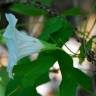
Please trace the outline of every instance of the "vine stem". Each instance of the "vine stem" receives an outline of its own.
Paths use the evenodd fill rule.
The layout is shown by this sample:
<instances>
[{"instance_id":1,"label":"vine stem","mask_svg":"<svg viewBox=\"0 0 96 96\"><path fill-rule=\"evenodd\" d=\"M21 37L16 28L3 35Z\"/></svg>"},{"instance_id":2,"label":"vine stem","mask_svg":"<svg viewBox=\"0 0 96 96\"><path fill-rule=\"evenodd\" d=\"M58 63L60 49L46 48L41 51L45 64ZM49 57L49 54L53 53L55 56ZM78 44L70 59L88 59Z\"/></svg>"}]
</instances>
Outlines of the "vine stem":
<instances>
[{"instance_id":1,"label":"vine stem","mask_svg":"<svg viewBox=\"0 0 96 96\"><path fill-rule=\"evenodd\" d=\"M6 87L1 84L0 85L0 96L5 96Z\"/></svg>"}]
</instances>

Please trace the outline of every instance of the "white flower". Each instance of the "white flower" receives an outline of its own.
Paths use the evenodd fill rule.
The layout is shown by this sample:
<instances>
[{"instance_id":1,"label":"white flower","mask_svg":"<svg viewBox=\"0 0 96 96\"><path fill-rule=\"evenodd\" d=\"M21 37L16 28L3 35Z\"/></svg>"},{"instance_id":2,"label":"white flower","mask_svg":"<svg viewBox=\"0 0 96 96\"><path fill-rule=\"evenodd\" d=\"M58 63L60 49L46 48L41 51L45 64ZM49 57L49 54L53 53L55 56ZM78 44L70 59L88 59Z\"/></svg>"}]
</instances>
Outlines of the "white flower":
<instances>
[{"instance_id":1,"label":"white flower","mask_svg":"<svg viewBox=\"0 0 96 96\"><path fill-rule=\"evenodd\" d=\"M13 78L12 71L15 64L16 66L17 61L24 57L35 53L39 53L42 48L44 47L42 43L40 42L41 41L33 37L29 36L22 31L23 32L18 31L15 27L16 27L17 20L14 15L10 14L6 14L7 22L8 20L9 24L6 29L3 36L4 36L7 44L9 54L8 52L9 56L8 57L8 63L7 70L9 74L9 77L12 78Z\"/></svg>"}]
</instances>

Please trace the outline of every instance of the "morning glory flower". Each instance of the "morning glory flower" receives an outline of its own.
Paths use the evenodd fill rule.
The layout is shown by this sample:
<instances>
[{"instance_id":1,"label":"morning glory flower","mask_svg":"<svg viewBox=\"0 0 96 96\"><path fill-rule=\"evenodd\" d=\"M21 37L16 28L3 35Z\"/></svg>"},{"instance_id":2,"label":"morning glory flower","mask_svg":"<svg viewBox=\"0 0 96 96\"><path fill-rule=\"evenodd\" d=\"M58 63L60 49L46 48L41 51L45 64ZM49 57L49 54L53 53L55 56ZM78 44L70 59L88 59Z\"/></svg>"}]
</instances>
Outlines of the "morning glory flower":
<instances>
[{"instance_id":1,"label":"morning glory flower","mask_svg":"<svg viewBox=\"0 0 96 96\"><path fill-rule=\"evenodd\" d=\"M18 31L16 28L17 19L16 18L13 14L6 14L6 18L9 24L5 30L4 34L3 35L6 41L6 42L8 49L8 64L7 69L9 76L9 78L13 78L12 71L15 64L16 66L17 61L26 56L31 55L37 53L39 53L44 46L43 45L41 42L41 41L34 37L30 36L28 36L25 32L21 31Z\"/></svg>"}]
</instances>

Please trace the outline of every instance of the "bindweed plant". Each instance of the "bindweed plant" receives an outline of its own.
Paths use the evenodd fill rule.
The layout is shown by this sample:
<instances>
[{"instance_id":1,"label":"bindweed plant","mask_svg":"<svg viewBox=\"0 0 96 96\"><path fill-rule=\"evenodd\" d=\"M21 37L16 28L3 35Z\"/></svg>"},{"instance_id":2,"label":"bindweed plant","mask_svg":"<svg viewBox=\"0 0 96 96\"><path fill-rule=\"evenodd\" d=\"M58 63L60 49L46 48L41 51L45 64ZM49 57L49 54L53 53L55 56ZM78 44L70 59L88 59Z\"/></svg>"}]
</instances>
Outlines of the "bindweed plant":
<instances>
[{"instance_id":1,"label":"bindweed plant","mask_svg":"<svg viewBox=\"0 0 96 96\"><path fill-rule=\"evenodd\" d=\"M75 48L77 46L70 45L72 46L78 51L75 52L71 50L66 44L70 39L70 38L74 37L75 39L75 31L79 31L75 29L74 29L72 25L71 25L66 18L67 14L69 17L71 13L71 15L76 15L80 14L80 10L76 10L79 8L73 8L69 10L64 11L64 13L59 13L58 11L47 6L41 6L40 3L36 2L38 3L31 3L30 5L26 4L20 3L13 4L10 8L10 10L23 15L30 16L38 16L42 15L47 17L45 21L44 22L44 26L43 30L38 38L28 35L26 31L19 31L16 27L16 25L18 20L15 15L11 12L12 13L5 13L6 20L8 21L8 25L7 26L0 35L0 40L1 44L2 42L7 46L8 52L8 60L6 70L2 68L0 68L0 96L39 96L38 92L36 91L36 87L43 83L51 81L49 77L48 76L49 69L54 65L54 63L58 61L58 62L62 76L62 80L58 85L58 89L55 85L51 87L56 90L54 90L53 94L54 92L53 96L77 96L77 92L78 86L83 88L86 91L92 95L95 94L93 88L93 86L92 77L87 75L79 68L75 68L73 67L74 63L74 57L78 59L79 60L78 64L80 63L82 66L82 63L86 58L91 59L90 63L94 63L96 62L95 55L93 48L92 50L93 39L93 35L95 39L95 37L93 34L92 37L88 39L85 35L77 38L82 39L79 43L80 43L78 48ZM36 54L37 54L35 59L30 60L29 56ZM64 46L73 54L69 54L66 50L63 50ZM51 4L51 0L46 0L49 6ZM41 0L42 3L46 5L46 2L43 0ZM57 70L53 71L51 69L51 72L59 73L58 72ZM91 53L93 52L94 54L89 55L91 51ZM78 42L77 39L76 42ZM53 87L55 86L56 88Z\"/></svg>"}]
</instances>

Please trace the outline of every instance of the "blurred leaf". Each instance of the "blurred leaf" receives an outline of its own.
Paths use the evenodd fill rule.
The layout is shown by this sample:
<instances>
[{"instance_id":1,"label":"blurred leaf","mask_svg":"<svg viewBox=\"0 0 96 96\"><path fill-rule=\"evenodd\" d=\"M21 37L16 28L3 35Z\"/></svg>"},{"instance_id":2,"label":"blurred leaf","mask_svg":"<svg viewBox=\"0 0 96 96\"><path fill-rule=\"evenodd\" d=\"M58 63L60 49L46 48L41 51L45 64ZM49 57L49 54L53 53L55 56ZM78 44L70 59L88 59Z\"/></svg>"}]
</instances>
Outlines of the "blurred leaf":
<instances>
[{"instance_id":1,"label":"blurred leaf","mask_svg":"<svg viewBox=\"0 0 96 96\"><path fill-rule=\"evenodd\" d=\"M44 29L40 37L39 38L43 40L48 40L51 34L57 31L63 27L63 21L61 17L51 17L53 18L49 18L45 21L44 25Z\"/></svg>"},{"instance_id":2,"label":"blurred leaf","mask_svg":"<svg viewBox=\"0 0 96 96\"><path fill-rule=\"evenodd\" d=\"M39 2L41 2L42 4L51 5L52 4L53 0L39 0ZM37 0L34 0L34 1L37 1ZM32 0L33 1L33 0Z\"/></svg>"},{"instance_id":3,"label":"blurred leaf","mask_svg":"<svg viewBox=\"0 0 96 96\"><path fill-rule=\"evenodd\" d=\"M75 16L80 15L81 11L81 9L79 8L71 8L66 10L62 13L66 16Z\"/></svg>"},{"instance_id":4,"label":"blurred leaf","mask_svg":"<svg viewBox=\"0 0 96 96\"><path fill-rule=\"evenodd\" d=\"M95 13L96 11L96 3L94 3L93 8L92 8Z\"/></svg>"},{"instance_id":5,"label":"blurred leaf","mask_svg":"<svg viewBox=\"0 0 96 96\"><path fill-rule=\"evenodd\" d=\"M94 92L92 96L96 96L96 92Z\"/></svg>"},{"instance_id":6,"label":"blurred leaf","mask_svg":"<svg viewBox=\"0 0 96 96\"><path fill-rule=\"evenodd\" d=\"M5 96L5 92L6 88L0 84L0 96Z\"/></svg>"},{"instance_id":7,"label":"blurred leaf","mask_svg":"<svg viewBox=\"0 0 96 96\"><path fill-rule=\"evenodd\" d=\"M23 15L32 16L38 16L46 14L47 13L43 10L42 10L30 5L20 4L22 3L16 3L18 4L13 4L10 9L13 11Z\"/></svg>"},{"instance_id":8,"label":"blurred leaf","mask_svg":"<svg viewBox=\"0 0 96 96\"><path fill-rule=\"evenodd\" d=\"M2 34L0 32L0 43L2 40Z\"/></svg>"},{"instance_id":9,"label":"blurred leaf","mask_svg":"<svg viewBox=\"0 0 96 96\"><path fill-rule=\"evenodd\" d=\"M0 43L5 43L5 41L3 37L3 35L4 29L1 29L0 32Z\"/></svg>"},{"instance_id":10,"label":"blurred leaf","mask_svg":"<svg viewBox=\"0 0 96 96\"><path fill-rule=\"evenodd\" d=\"M49 5L54 1L52 0L39 0L42 2Z\"/></svg>"}]
</instances>

